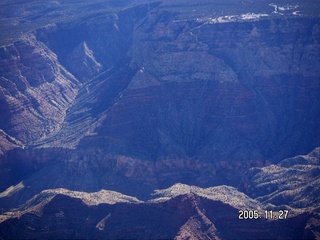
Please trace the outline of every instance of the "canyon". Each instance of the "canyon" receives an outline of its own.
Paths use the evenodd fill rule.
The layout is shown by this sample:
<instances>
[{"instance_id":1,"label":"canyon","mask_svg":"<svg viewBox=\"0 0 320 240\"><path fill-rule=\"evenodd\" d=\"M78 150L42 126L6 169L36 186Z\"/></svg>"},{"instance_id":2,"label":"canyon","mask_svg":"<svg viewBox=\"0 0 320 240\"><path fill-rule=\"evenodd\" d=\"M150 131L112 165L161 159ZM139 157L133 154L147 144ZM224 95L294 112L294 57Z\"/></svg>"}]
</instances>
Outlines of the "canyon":
<instances>
[{"instance_id":1,"label":"canyon","mask_svg":"<svg viewBox=\"0 0 320 240\"><path fill-rule=\"evenodd\" d=\"M183 239L234 238L319 238L319 209L320 83L320 25L318 4L310 1L288 5L267 1L258 3L231 1L223 4L218 1L180 2L125 1L121 3L97 0L92 4L76 0L73 7L62 1L48 1L41 12L34 1L18 5L2 2L2 37L0 51L0 204L0 238L172 238ZM289 210L289 218L282 220L238 220L239 209Z\"/></svg>"}]
</instances>

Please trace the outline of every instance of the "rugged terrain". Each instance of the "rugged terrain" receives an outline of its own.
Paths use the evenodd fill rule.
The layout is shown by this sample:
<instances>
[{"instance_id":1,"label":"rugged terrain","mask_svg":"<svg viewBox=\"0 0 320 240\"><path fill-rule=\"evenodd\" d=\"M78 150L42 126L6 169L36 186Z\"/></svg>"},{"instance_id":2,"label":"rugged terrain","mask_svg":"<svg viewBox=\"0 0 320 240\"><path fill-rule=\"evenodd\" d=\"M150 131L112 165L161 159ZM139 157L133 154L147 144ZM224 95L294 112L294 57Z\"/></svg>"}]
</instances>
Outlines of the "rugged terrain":
<instances>
[{"instance_id":1,"label":"rugged terrain","mask_svg":"<svg viewBox=\"0 0 320 240\"><path fill-rule=\"evenodd\" d=\"M290 238L295 239L319 237L315 234L319 213L294 209L289 210L290 217L282 220L267 220L264 216L264 209L277 209L271 205L266 206L255 200L251 199L244 194L231 187L222 186L204 189L181 184L176 184L170 188L156 191L155 198L147 202L141 202L134 198L109 191L102 191L95 193L73 192L62 189L56 189L42 192L14 211L1 216L0 233L5 238L105 238L116 239L129 238L148 239L169 238L184 239L188 238L197 239L229 239L237 236L238 239L267 238ZM254 209L259 210L261 218L246 220L239 220L239 209Z\"/></svg>"},{"instance_id":2,"label":"rugged terrain","mask_svg":"<svg viewBox=\"0 0 320 240\"><path fill-rule=\"evenodd\" d=\"M2 211L0 230L4 238L98 237L107 236L111 238L186 238L190 235L194 238L253 238L296 238L319 237L319 193L320 99L320 9L316 1L286 3L265 1L256 2L244 1L211 2L165 1L159 2L125 1L121 2L96 0L92 2L76 1L72 4L62 1L49 1L45 4L30 0L20 4L6 1L1 2L0 101L0 203ZM243 207L279 210L283 207L290 210L290 217L282 221L260 219L251 221L238 219L238 210ZM74 212L77 208L78 222L68 227ZM232 226L231 231L224 228L225 224ZM177 194L168 194L178 187ZM187 185L173 185L180 182ZM128 220L122 220L129 213Z\"/></svg>"}]
</instances>

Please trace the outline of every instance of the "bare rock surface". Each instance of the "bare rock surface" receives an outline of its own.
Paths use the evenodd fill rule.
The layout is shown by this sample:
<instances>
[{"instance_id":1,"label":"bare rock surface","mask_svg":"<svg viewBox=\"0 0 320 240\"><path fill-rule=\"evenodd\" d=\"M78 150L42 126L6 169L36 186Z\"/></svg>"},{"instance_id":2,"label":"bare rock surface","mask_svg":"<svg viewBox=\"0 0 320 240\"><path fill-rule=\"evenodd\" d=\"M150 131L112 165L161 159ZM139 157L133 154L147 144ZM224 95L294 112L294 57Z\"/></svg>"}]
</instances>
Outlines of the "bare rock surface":
<instances>
[{"instance_id":1,"label":"bare rock surface","mask_svg":"<svg viewBox=\"0 0 320 240\"><path fill-rule=\"evenodd\" d=\"M34 36L26 36L24 39L18 42L1 48L1 63L0 100L2 115L0 124L0 128L8 134L14 137L26 145L30 145L38 139L44 138L49 134L60 130L60 126L64 120L66 115L66 111L71 105L77 93L79 87L79 83L76 78L72 75L58 62L56 54L43 44L37 41Z\"/></svg>"},{"instance_id":2,"label":"bare rock surface","mask_svg":"<svg viewBox=\"0 0 320 240\"><path fill-rule=\"evenodd\" d=\"M306 155L301 155L280 161L277 165L272 165L261 168L254 168L243 176L248 176L247 181L250 181L244 183L247 194L261 202L276 204L278 205L285 204L298 208L306 208L310 207L317 208L319 207L319 195L320 191L319 187L320 175L319 148L317 148Z\"/></svg>"},{"instance_id":3,"label":"bare rock surface","mask_svg":"<svg viewBox=\"0 0 320 240\"><path fill-rule=\"evenodd\" d=\"M233 207L237 209L263 209L263 205L258 201L251 199L243 193L239 192L234 188L229 186L220 186L203 189L195 186L191 186L183 184L178 183L167 189L161 190L156 190L152 197L157 197L153 201L157 202L158 201L164 201L176 197L180 195L193 194L215 201L220 201Z\"/></svg>"},{"instance_id":4,"label":"bare rock surface","mask_svg":"<svg viewBox=\"0 0 320 240\"><path fill-rule=\"evenodd\" d=\"M98 75L102 70L103 68L101 64L96 60L94 55L92 51L89 47L86 42L82 42L84 43L81 43L72 51L68 57L67 61L69 66L69 68L72 72L76 72L79 79L83 81L89 80L94 77Z\"/></svg>"},{"instance_id":5,"label":"bare rock surface","mask_svg":"<svg viewBox=\"0 0 320 240\"><path fill-rule=\"evenodd\" d=\"M66 189L54 189L43 191L13 211L9 211L1 215L0 232L3 237L46 238L50 237L77 238L87 237L110 238L168 238L185 239L189 238L206 239L210 238L221 239L237 238L242 239L262 237L267 238L285 238L289 236L293 239L307 237L314 237L314 220L319 217L314 213L309 212L294 214L283 220L268 220L262 217L254 220L239 220L239 210L247 207L263 211L265 206L240 193L236 189L224 186L206 189L181 184L177 184L169 188L155 191L158 198L144 203L133 197L126 196L115 192L103 190L93 193L70 191ZM60 224L56 224L58 220Z\"/></svg>"},{"instance_id":6,"label":"bare rock surface","mask_svg":"<svg viewBox=\"0 0 320 240\"><path fill-rule=\"evenodd\" d=\"M285 238L289 236L294 239L309 238L315 238L319 235L318 192L318 174L314 174L319 165L319 149L317 148L309 154L283 160L277 165L271 165L260 169L254 168L244 175L248 177L242 184L239 189L243 189L248 195L230 186L220 186L205 188L178 183L168 188L155 190L148 201L141 201L136 198L121 194L114 191L102 190L96 192L74 191L63 188L43 190L18 207L6 210L2 209L0 231L2 235L10 238L20 236L29 238L40 237L85 237L90 232L90 237L127 238L150 238L158 237L183 239L190 238L205 239L210 238L227 239L236 237L242 239L261 237L270 238ZM22 182L9 188L0 194L1 199L14 200L26 188L25 183ZM239 219L240 210L247 211L257 211L260 216L256 219ZM77 215L77 221L70 227L69 222ZM273 212L273 218L265 217L266 212ZM286 211L285 218L279 220L281 212ZM53 219L58 219L63 223L57 226ZM26 226L30 226L29 230L23 230ZM51 235L53 230L57 235ZM85 231L81 228L85 225Z\"/></svg>"}]
</instances>

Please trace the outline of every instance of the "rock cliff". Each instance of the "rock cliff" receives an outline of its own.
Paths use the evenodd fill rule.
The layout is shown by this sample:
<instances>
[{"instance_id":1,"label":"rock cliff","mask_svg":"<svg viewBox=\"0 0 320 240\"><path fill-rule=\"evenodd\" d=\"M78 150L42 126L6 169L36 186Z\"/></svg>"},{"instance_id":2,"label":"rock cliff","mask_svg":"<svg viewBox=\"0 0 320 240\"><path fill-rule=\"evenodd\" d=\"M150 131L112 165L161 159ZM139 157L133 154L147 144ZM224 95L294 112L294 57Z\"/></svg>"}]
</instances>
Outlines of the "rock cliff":
<instances>
[{"instance_id":1,"label":"rock cliff","mask_svg":"<svg viewBox=\"0 0 320 240\"><path fill-rule=\"evenodd\" d=\"M156 191L156 198L150 201L142 202L134 198L109 191L102 191L95 193L74 192L63 189L44 191L13 212L7 212L0 217L0 234L5 238L96 238L125 239L130 238L149 239L165 238L176 239L226 239L235 238L239 239L258 238L288 238L297 239L315 237L314 227L310 227L310 223L320 217L315 213L310 212L300 213L296 210L290 208L290 216L282 220L269 220L264 217L264 210L268 208L257 201L252 200L242 193L231 187L224 186L206 189L180 184L176 184L170 188ZM255 209L262 215L256 219L239 219L239 213L240 209Z\"/></svg>"},{"instance_id":2,"label":"rock cliff","mask_svg":"<svg viewBox=\"0 0 320 240\"><path fill-rule=\"evenodd\" d=\"M62 123L66 115L66 111L71 105L77 94L77 91L80 86L78 80L60 64L55 53L50 50L47 46L36 40L35 36L29 35L20 41L13 44L1 47L1 70L0 93L1 117L0 128L8 134L22 142L22 145L32 145L35 141L45 137L53 132L59 131ZM1 151L9 150L5 148Z\"/></svg>"},{"instance_id":3,"label":"rock cliff","mask_svg":"<svg viewBox=\"0 0 320 240\"><path fill-rule=\"evenodd\" d=\"M319 205L319 193L320 169L319 165L320 155L320 149L317 148L307 155L301 155L280 161L277 165L272 165L261 168L254 168L247 172L244 176L245 179L242 185L242 189L250 196L262 202L265 202L279 204L286 204L295 207L304 208L312 206L317 208Z\"/></svg>"},{"instance_id":4,"label":"rock cliff","mask_svg":"<svg viewBox=\"0 0 320 240\"><path fill-rule=\"evenodd\" d=\"M258 2L229 0L223 4L219 1L166 1L158 2L134 0L121 2L96 0L90 3L82 0L71 4L61 1L50 1L46 4L31 1L21 4L5 1L0 4L1 22L0 73L0 182L0 203L2 212L10 211L20 217L8 215L0 225L1 235L10 238L22 237L29 238L73 237L86 238L107 236L111 238L137 238L146 237L183 239L188 238L251 238L255 236L263 238L297 238L318 237L319 154L320 138L320 43L320 30L319 5L310 0L285 4L279 2L262 1ZM294 214L284 221L255 221L250 227L247 221L235 221L238 209L244 207L282 210L283 205ZM140 198L146 203L134 198L135 203L105 202L99 200L96 205L88 204L87 200L113 194L100 189L107 189ZM73 212L80 208L75 224L68 228ZM150 201L150 194L156 189L167 189L156 191ZM199 186L175 185L177 182ZM118 194L116 198L133 200ZM231 226L231 230L224 229L224 225Z\"/></svg>"}]
</instances>

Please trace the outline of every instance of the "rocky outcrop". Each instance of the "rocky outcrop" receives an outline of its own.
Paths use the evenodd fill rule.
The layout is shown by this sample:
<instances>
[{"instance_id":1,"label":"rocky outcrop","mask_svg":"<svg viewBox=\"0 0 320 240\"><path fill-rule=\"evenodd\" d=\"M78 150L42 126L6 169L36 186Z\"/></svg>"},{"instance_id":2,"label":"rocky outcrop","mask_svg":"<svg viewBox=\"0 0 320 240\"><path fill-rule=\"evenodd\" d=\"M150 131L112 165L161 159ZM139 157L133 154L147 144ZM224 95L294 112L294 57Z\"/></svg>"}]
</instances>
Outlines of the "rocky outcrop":
<instances>
[{"instance_id":1,"label":"rocky outcrop","mask_svg":"<svg viewBox=\"0 0 320 240\"><path fill-rule=\"evenodd\" d=\"M103 68L101 64L96 60L92 51L88 46L86 42L83 42L78 45L70 54L67 59L68 65L68 69L69 67L70 71L76 73L78 78L84 82L85 82L96 76L101 72Z\"/></svg>"},{"instance_id":2,"label":"rocky outcrop","mask_svg":"<svg viewBox=\"0 0 320 240\"><path fill-rule=\"evenodd\" d=\"M23 147L23 143L11 136L6 133L2 130L0 128L0 158L5 156L3 156L6 151L20 147Z\"/></svg>"},{"instance_id":3,"label":"rocky outcrop","mask_svg":"<svg viewBox=\"0 0 320 240\"><path fill-rule=\"evenodd\" d=\"M305 229L305 233L309 233L304 238L319 238L319 223L319 216L318 212L319 206L319 182L320 178L319 161L320 157L319 148L313 149L313 151L306 155L301 155L283 160L276 165L272 165L261 168L255 168L251 169L243 175L243 182L240 184L239 189L247 194L251 197L263 204L270 204L289 207L291 209L302 212L310 211L314 213L314 217L307 220Z\"/></svg>"},{"instance_id":4,"label":"rocky outcrop","mask_svg":"<svg viewBox=\"0 0 320 240\"><path fill-rule=\"evenodd\" d=\"M272 165L261 168L254 168L247 172L244 176L245 179L240 189L244 190L248 195L264 203L270 203L278 205L285 204L298 208L319 207L319 196L320 190L319 186L320 176L320 148L317 148L307 155L301 155L280 161L277 165Z\"/></svg>"},{"instance_id":5,"label":"rocky outcrop","mask_svg":"<svg viewBox=\"0 0 320 240\"><path fill-rule=\"evenodd\" d=\"M294 239L316 237L310 228L311 224L307 224L308 220L317 219L317 214L309 212L294 214L283 220L267 220L263 218L244 220L239 219L239 210L245 207L263 212L263 205L250 199L233 188L227 187L219 187L208 189L202 189L181 184L177 184L168 189L158 190L156 194L158 198L147 202L141 202L134 198L109 191L102 191L95 193L76 192L60 189L44 191L13 212L7 212L1 216L0 231L2 237L7 238L108 238L112 239L137 238L141 239L154 238L186 239L190 238L205 239L211 238L224 239L236 238L240 239L257 238L290 238Z\"/></svg>"}]
</instances>

